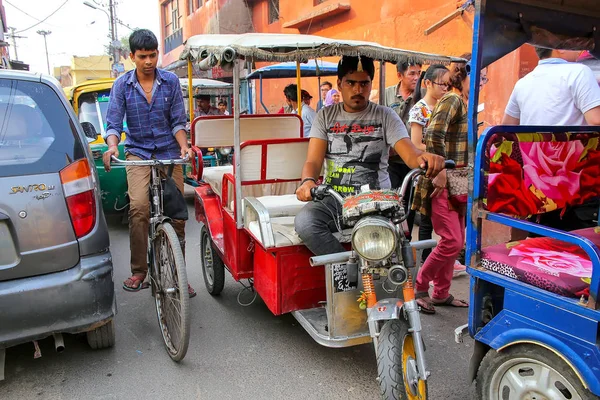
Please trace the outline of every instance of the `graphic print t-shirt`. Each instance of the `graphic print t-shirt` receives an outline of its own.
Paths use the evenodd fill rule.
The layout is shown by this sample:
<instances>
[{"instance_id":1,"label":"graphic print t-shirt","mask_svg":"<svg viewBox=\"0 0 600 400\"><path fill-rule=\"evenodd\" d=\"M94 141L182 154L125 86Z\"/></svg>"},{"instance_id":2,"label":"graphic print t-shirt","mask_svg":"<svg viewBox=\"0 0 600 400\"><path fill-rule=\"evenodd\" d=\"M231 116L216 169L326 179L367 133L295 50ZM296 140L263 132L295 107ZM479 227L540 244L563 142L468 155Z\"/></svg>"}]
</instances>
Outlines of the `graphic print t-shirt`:
<instances>
[{"instance_id":1,"label":"graphic print t-shirt","mask_svg":"<svg viewBox=\"0 0 600 400\"><path fill-rule=\"evenodd\" d=\"M341 103L320 110L312 126L310 137L328 141L325 159L325 176L324 183L330 185L338 192L344 195L359 193L361 186L368 185L373 190L390 188L391 184L387 168L390 147L395 145L400 139L409 138L405 125L392 109L369 102L367 108L361 112L355 113L349 113L345 112Z\"/></svg>"}]
</instances>

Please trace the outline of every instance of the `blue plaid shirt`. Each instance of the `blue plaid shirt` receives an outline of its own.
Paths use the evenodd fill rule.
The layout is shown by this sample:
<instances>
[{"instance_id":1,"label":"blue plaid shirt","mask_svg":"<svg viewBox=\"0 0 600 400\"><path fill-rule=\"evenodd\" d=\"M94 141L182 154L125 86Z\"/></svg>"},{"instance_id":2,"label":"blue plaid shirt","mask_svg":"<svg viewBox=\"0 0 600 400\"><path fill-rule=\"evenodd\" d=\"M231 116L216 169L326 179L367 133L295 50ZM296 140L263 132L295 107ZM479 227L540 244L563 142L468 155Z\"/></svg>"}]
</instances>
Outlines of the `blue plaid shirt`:
<instances>
[{"instance_id":1,"label":"blue plaid shirt","mask_svg":"<svg viewBox=\"0 0 600 400\"><path fill-rule=\"evenodd\" d=\"M125 151L144 159L151 159L153 156L158 159L171 159L180 157L181 149L174 136L178 131L184 129L187 122L182 93L178 77L173 73L156 68L156 78L151 103L147 101L144 91L137 79L135 70L127 72L115 81L111 90L107 116L107 128L104 139L111 135L116 135L119 139L123 128L123 121L126 115L129 133L125 135Z\"/></svg>"}]
</instances>

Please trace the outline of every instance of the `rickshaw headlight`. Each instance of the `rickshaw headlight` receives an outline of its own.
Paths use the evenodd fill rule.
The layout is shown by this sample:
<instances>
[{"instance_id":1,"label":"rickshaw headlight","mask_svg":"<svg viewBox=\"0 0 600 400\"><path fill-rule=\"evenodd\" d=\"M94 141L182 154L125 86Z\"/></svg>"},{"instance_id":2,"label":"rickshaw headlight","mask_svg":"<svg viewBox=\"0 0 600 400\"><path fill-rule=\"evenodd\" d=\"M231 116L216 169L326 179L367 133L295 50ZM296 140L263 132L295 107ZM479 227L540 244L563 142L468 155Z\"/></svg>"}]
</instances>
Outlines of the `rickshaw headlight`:
<instances>
[{"instance_id":1,"label":"rickshaw headlight","mask_svg":"<svg viewBox=\"0 0 600 400\"><path fill-rule=\"evenodd\" d=\"M226 156L230 154L232 150L232 148L230 147L221 147L223 148L219 148L218 150L221 155Z\"/></svg>"},{"instance_id":2,"label":"rickshaw headlight","mask_svg":"<svg viewBox=\"0 0 600 400\"><path fill-rule=\"evenodd\" d=\"M388 220L382 217L368 217L359 221L355 226L352 233L352 245L354 250L363 258L370 261L378 261L386 259L393 253L396 248L397 238L395 226Z\"/></svg>"}]
</instances>

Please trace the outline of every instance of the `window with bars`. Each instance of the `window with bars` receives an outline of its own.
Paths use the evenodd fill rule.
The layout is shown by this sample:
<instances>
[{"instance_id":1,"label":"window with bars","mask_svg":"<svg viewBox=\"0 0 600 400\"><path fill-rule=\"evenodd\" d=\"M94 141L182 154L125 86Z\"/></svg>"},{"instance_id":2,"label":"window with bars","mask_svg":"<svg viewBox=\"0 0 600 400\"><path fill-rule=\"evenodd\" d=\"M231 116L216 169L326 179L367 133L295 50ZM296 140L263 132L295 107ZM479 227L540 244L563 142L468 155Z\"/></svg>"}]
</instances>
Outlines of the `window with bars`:
<instances>
[{"instance_id":1,"label":"window with bars","mask_svg":"<svg viewBox=\"0 0 600 400\"><path fill-rule=\"evenodd\" d=\"M280 14L279 9L280 11L280 1L278 0L268 0L268 12L269 24L271 24L279 20Z\"/></svg>"},{"instance_id":2,"label":"window with bars","mask_svg":"<svg viewBox=\"0 0 600 400\"><path fill-rule=\"evenodd\" d=\"M203 5L205 0L194 0L197 1L197 8L201 8Z\"/></svg>"},{"instance_id":3,"label":"window with bars","mask_svg":"<svg viewBox=\"0 0 600 400\"><path fill-rule=\"evenodd\" d=\"M179 2L184 0L172 0L167 3L163 5L164 21L164 36L168 37L172 35L181 29L181 16L179 12Z\"/></svg>"}]
</instances>

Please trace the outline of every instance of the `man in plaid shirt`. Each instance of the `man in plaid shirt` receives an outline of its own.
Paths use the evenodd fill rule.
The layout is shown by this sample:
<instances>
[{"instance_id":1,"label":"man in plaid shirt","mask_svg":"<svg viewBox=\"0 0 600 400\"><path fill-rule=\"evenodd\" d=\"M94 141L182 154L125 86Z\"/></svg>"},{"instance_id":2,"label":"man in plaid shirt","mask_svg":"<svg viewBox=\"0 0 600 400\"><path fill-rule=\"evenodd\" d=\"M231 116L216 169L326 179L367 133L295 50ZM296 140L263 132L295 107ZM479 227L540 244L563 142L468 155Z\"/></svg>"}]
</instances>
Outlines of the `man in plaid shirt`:
<instances>
[{"instance_id":1,"label":"man in plaid shirt","mask_svg":"<svg viewBox=\"0 0 600 400\"><path fill-rule=\"evenodd\" d=\"M123 119L127 119L128 132L125 142L126 160L168 159L194 157L193 151L187 146L186 117L182 93L178 77L173 73L157 68L158 56L158 41L150 30L142 29L132 33L129 39L131 60L135 63L136 69L126 73L115 81L111 91L107 117L107 130L104 138L109 147L102 157L106 170L110 172L110 160L112 155L119 156L118 145L123 127ZM140 291L147 274L147 237L150 205L149 200L149 187L151 175L151 166L126 166L126 172L130 202L129 221L132 276L123 283L123 288L128 291ZM185 220L174 220L173 225L185 253ZM183 174L181 165L175 165L172 176L182 194L184 190ZM197 294L189 287L190 298Z\"/></svg>"}]
</instances>

